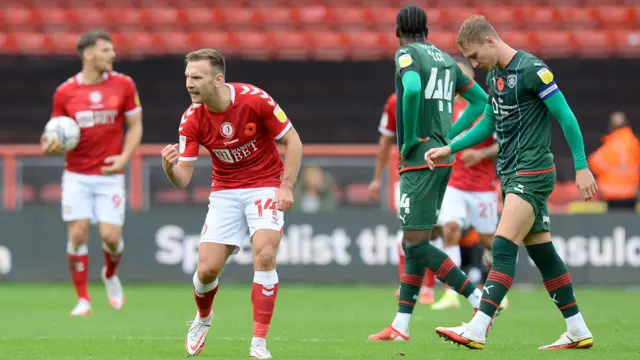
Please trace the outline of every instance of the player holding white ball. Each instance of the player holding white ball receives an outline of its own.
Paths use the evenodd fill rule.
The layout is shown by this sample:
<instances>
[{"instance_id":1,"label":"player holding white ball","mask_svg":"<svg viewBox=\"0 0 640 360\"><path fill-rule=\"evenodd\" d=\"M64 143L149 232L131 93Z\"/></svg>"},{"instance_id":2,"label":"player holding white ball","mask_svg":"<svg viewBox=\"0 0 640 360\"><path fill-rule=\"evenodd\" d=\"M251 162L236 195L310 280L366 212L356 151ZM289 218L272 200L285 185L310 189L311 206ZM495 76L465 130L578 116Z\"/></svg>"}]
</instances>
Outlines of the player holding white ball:
<instances>
[{"instance_id":1,"label":"player holding white ball","mask_svg":"<svg viewBox=\"0 0 640 360\"><path fill-rule=\"evenodd\" d=\"M41 137L42 151L48 155L65 155L65 167L62 177L62 218L67 224L68 233L67 252L71 274L78 300L71 312L72 316L87 316L91 310L91 299L88 292L88 255L87 246L90 223L97 223L105 259L102 275L106 288L109 302L114 309L120 309L124 302L124 294L116 271L125 247L120 236L125 214L125 180L123 171L141 140L143 130L141 107L135 84L131 78L113 71L115 52L109 33L91 30L78 39L78 50L82 63L82 70L55 89L51 119L62 116L74 119L80 127L79 141L74 148L68 141L66 148L59 136L51 136L47 130ZM127 127L126 136L123 128L125 123Z\"/></svg>"}]
</instances>

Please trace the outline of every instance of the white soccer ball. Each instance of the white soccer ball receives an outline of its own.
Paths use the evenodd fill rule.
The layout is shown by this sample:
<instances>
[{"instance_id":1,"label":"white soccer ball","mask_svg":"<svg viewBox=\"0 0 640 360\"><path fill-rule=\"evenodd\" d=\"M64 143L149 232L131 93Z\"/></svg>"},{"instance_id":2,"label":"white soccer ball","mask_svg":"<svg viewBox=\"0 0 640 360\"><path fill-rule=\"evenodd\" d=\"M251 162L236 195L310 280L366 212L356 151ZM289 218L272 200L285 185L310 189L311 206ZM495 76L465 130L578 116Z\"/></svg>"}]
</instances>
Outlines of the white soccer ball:
<instances>
[{"instance_id":1,"label":"white soccer ball","mask_svg":"<svg viewBox=\"0 0 640 360\"><path fill-rule=\"evenodd\" d=\"M76 147L80 139L80 127L74 119L64 116L59 116L50 119L46 124L44 134L49 138L55 138L63 144L66 151L70 150Z\"/></svg>"}]
</instances>

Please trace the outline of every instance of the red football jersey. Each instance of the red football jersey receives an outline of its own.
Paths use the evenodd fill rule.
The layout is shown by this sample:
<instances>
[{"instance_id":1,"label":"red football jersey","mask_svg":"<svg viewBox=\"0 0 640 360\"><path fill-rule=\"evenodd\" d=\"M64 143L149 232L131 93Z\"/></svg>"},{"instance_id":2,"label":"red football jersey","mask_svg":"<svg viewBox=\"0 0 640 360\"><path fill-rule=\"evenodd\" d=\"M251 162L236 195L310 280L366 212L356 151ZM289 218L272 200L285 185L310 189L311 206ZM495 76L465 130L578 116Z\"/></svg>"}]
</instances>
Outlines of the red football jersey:
<instances>
[{"instance_id":1,"label":"red football jersey","mask_svg":"<svg viewBox=\"0 0 640 360\"><path fill-rule=\"evenodd\" d=\"M131 78L123 74L112 72L103 74L103 81L96 84L83 84L80 73L63 83L56 89L53 100L53 107L51 117L66 116L75 119L81 130L79 143L76 147L66 153L65 169L72 172L83 174L101 174L100 167L105 166L104 159L110 156L121 154L123 148L125 117L141 111L140 103L135 84Z\"/></svg>"},{"instance_id":2,"label":"red football jersey","mask_svg":"<svg viewBox=\"0 0 640 360\"><path fill-rule=\"evenodd\" d=\"M448 185L462 191L479 192L495 191L495 187L493 183L496 177L496 172L494 160L486 159L471 167L467 168L461 159L461 155L464 150L455 154L456 161L454 163L451 176ZM466 103L459 102L455 102L454 107L454 112L453 117L455 123L466 107ZM471 148L476 149L489 147L495 142L494 138L490 138ZM465 133L468 130L464 130L459 136Z\"/></svg>"},{"instance_id":3,"label":"red football jersey","mask_svg":"<svg viewBox=\"0 0 640 360\"><path fill-rule=\"evenodd\" d=\"M227 83L231 93L231 104L224 113L214 113L201 104L192 104L183 115L179 129L179 143L180 161L193 161L197 159L200 145L204 146L210 152L212 159L212 191L247 188L270 187L279 187L284 166L275 143L291 129L292 125L283 110L264 90L249 84Z\"/></svg>"},{"instance_id":4,"label":"red football jersey","mask_svg":"<svg viewBox=\"0 0 640 360\"><path fill-rule=\"evenodd\" d=\"M396 123L397 101L397 97L395 93L391 94L385 102L383 113L380 122L378 130L382 135L396 137Z\"/></svg>"}]
</instances>

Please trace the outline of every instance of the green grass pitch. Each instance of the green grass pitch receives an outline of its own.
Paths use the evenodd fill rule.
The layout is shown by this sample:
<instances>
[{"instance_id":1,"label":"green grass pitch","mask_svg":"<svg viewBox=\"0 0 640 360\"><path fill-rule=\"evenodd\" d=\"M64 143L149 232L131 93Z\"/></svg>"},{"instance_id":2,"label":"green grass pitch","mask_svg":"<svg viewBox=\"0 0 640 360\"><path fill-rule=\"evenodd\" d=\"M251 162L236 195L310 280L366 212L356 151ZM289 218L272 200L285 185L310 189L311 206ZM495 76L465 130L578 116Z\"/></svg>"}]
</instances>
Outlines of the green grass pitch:
<instances>
[{"instance_id":1,"label":"green grass pitch","mask_svg":"<svg viewBox=\"0 0 640 360\"><path fill-rule=\"evenodd\" d=\"M428 306L418 305L414 313L410 342L378 343L366 341L367 335L378 331L391 322L396 310L393 286L377 287L351 286L299 286L283 283L281 287L268 341L269 348L275 359L289 360L380 359L489 359L493 360L566 359L640 359L640 312L638 308L638 293L619 289L577 289L578 300L582 311L595 337L595 346L591 350L539 351L537 347L554 341L566 329L562 317L543 290L510 292L511 307L498 318L484 351L473 351L444 342L433 333L436 326L455 326L470 319L472 310L465 300L461 309L439 312L432 311ZM188 328L186 322L193 319L195 310L190 283L179 285L157 285L125 284L127 302L121 311L112 310L108 305L101 284L91 285L94 312L86 318L73 318L68 315L75 299L71 284L40 285L0 284L0 359L23 360L111 359L116 360L157 360L186 358L184 339ZM198 359L246 359L252 331L252 312L250 300L250 285L226 285L222 282L215 304L215 318L205 347Z\"/></svg>"}]
</instances>

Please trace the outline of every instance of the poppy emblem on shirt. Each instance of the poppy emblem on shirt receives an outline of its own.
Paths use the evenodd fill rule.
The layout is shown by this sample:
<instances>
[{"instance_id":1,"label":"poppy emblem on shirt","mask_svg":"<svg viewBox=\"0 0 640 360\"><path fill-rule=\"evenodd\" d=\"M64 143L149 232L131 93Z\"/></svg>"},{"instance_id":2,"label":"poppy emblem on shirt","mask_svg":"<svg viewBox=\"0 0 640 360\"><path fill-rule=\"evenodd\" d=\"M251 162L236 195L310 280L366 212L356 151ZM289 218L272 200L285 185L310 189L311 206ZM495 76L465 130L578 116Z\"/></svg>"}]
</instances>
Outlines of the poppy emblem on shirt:
<instances>
[{"instance_id":1,"label":"poppy emblem on shirt","mask_svg":"<svg viewBox=\"0 0 640 360\"><path fill-rule=\"evenodd\" d=\"M251 136L255 135L256 131L256 124L254 123L248 123L245 125L244 134L247 136Z\"/></svg>"},{"instance_id":2,"label":"poppy emblem on shirt","mask_svg":"<svg viewBox=\"0 0 640 360\"><path fill-rule=\"evenodd\" d=\"M231 138L234 136L235 130L233 126L230 122L225 122L221 124L220 130L221 134L226 138Z\"/></svg>"},{"instance_id":3,"label":"poppy emblem on shirt","mask_svg":"<svg viewBox=\"0 0 640 360\"><path fill-rule=\"evenodd\" d=\"M498 91L502 92L502 91L504 88L504 81L500 76L496 82L496 86L498 90Z\"/></svg>"}]
</instances>

